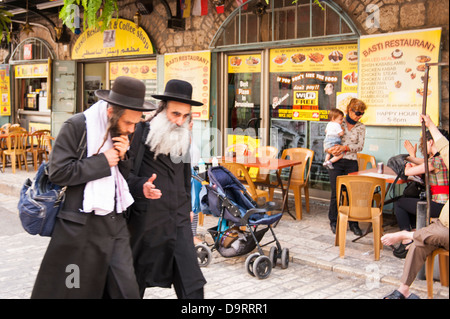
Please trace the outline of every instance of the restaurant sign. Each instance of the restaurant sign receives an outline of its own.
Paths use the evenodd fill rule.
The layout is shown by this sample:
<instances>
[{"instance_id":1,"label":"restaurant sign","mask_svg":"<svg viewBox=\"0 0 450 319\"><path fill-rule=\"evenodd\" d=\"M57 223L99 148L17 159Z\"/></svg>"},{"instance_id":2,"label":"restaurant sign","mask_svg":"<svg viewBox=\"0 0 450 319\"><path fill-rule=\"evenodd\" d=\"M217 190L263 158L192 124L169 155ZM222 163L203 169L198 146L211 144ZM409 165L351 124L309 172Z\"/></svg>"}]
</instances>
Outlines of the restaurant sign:
<instances>
[{"instance_id":1,"label":"restaurant sign","mask_svg":"<svg viewBox=\"0 0 450 319\"><path fill-rule=\"evenodd\" d=\"M135 23L131 21L123 19L113 19L111 22L111 29L103 31L91 28L82 33L77 40L72 50L72 59L87 59L107 57L117 57L137 55L146 55L154 53L153 45L145 31L140 27L136 27Z\"/></svg>"},{"instance_id":2,"label":"restaurant sign","mask_svg":"<svg viewBox=\"0 0 450 319\"><path fill-rule=\"evenodd\" d=\"M416 126L420 125L418 118L422 111L424 84L424 78L426 67L425 63L439 62L441 34L441 28L432 28L434 29L418 30L366 36L362 36L360 40L360 58L359 97L367 104L368 108L362 120L366 124L371 125L394 126ZM439 123L439 97L440 93L439 80L439 70L437 66L431 66L429 72L427 106L427 112L435 123Z\"/></svg>"},{"instance_id":3,"label":"restaurant sign","mask_svg":"<svg viewBox=\"0 0 450 319\"><path fill-rule=\"evenodd\" d=\"M358 73L357 69L358 53L356 44L337 45L306 47L280 48L270 50L270 95L272 118L315 121L328 121L328 115L331 108L340 108L345 112L349 100L357 95Z\"/></svg>"},{"instance_id":4,"label":"restaurant sign","mask_svg":"<svg viewBox=\"0 0 450 319\"><path fill-rule=\"evenodd\" d=\"M197 51L195 52L185 52L165 54L164 57L164 82L166 83L172 79L180 79L188 82L193 86L192 98L193 100L202 102L203 106L192 106L192 118L199 120L209 120L210 75L211 75L211 51Z\"/></svg>"}]
</instances>

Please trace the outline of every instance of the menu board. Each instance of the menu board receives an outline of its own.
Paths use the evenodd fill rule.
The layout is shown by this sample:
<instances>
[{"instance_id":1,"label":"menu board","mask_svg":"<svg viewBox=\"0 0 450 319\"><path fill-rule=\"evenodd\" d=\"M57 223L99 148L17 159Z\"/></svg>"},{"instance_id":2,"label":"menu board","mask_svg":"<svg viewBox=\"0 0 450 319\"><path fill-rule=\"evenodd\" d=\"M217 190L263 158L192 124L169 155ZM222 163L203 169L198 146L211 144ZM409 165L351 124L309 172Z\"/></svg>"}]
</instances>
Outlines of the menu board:
<instances>
[{"instance_id":1,"label":"menu board","mask_svg":"<svg viewBox=\"0 0 450 319\"><path fill-rule=\"evenodd\" d=\"M386 126L420 126L419 115L422 111L425 68L425 63L439 62L439 50L441 38L441 28L433 28L435 29L419 30L367 36L362 36L360 42L360 69L359 96L368 106L366 113L361 120L364 124ZM431 66L429 72L427 106L427 112L435 123L439 123L439 97L440 91L438 66Z\"/></svg>"},{"instance_id":2,"label":"menu board","mask_svg":"<svg viewBox=\"0 0 450 319\"><path fill-rule=\"evenodd\" d=\"M156 60L143 60L141 61L132 61L110 62L110 72L111 88L113 82L117 77L122 76L130 76L134 78L142 80L146 86L146 91L145 100L154 103L156 106L159 102L150 95L157 94L157 64Z\"/></svg>"},{"instance_id":3,"label":"menu board","mask_svg":"<svg viewBox=\"0 0 450 319\"><path fill-rule=\"evenodd\" d=\"M211 61L211 51L198 51L193 52L172 53L164 55L164 62L165 66L164 71L164 83L167 83L169 80L174 79L184 80L190 83L193 87L192 100L203 102L203 106L192 106L192 119L209 120L209 107L210 85Z\"/></svg>"},{"instance_id":4,"label":"menu board","mask_svg":"<svg viewBox=\"0 0 450 319\"><path fill-rule=\"evenodd\" d=\"M284 48L270 50L270 92L272 117L298 120L321 121L327 121L329 110L336 107L345 111L349 98L356 96L357 92L358 76L357 66L358 58L357 44L308 47Z\"/></svg>"},{"instance_id":5,"label":"menu board","mask_svg":"<svg viewBox=\"0 0 450 319\"><path fill-rule=\"evenodd\" d=\"M10 116L11 114L10 91L10 66L7 64L0 64L0 92L1 96L0 109L0 116Z\"/></svg>"},{"instance_id":6,"label":"menu board","mask_svg":"<svg viewBox=\"0 0 450 319\"><path fill-rule=\"evenodd\" d=\"M43 77L47 77L49 73L49 67L48 63L43 63L41 64L31 64L17 65L15 68L15 78L24 78Z\"/></svg>"}]
</instances>

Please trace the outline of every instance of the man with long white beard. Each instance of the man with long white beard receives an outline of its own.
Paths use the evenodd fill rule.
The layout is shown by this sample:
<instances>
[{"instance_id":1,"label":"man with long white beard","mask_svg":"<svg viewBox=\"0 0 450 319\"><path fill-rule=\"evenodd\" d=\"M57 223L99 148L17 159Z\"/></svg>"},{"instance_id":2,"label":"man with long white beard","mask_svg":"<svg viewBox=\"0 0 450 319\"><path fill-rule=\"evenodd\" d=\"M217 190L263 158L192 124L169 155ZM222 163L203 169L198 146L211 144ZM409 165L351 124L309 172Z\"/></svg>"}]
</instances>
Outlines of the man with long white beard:
<instances>
[{"instance_id":1,"label":"man with long white beard","mask_svg":"<svg viewBox=\"0 0 450 319\"><path fill-rule=\"evenodd\" d=\"M189 82L178 80L170 80L166 85L164 95L152 95L161 101L155 115L147 122L137 127L129 152L130 158L134 159L134 166L127 180L132 194L135 200L129 218L129 225L135 270L140 292L142 298L146 288L155 286L169 288L173 285L179 299L203 299L203 287L206 282L198 264L191 228L190 216L191 208L191 193L190 134L191 105L202 105L202 103L192 100L192 87Z\"/></svg>"}]
</instances>

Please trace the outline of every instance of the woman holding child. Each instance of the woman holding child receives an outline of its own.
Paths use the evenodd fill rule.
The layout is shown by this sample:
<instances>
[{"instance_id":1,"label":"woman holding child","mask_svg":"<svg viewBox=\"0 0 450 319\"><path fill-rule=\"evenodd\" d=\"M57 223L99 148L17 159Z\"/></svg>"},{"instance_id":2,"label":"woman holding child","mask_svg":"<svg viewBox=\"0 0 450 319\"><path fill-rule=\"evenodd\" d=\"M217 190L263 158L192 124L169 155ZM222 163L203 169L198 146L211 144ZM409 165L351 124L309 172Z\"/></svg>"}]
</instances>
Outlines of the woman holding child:
<instances>
[{"instance_id":1,"label":"woman holding child","mask_svg":"<svg viewBox=\"0 0 450 319\"><path fill-rule=\"evenodd\" d=\"M338 175L347 175L350 173L358 171L357 153L362 151L364 147L365 135L366 130L364 124L359 121L367 108L366 104L362 101L356 98L352 98L347 106L346 115L342 123L342 127L344 134L341 138L341 145L337 145L327 149L327 152L335 156L339 156L343 154L342 158L333 163L333 169L329 168L329 172L331 191L331 195L329 213L330 226L333 233L336 233L337 212L336 187L336 180ZM356 236L361 236L362 234L357 222L349 222L350 228Z\"/></svg>"}]
</instances>

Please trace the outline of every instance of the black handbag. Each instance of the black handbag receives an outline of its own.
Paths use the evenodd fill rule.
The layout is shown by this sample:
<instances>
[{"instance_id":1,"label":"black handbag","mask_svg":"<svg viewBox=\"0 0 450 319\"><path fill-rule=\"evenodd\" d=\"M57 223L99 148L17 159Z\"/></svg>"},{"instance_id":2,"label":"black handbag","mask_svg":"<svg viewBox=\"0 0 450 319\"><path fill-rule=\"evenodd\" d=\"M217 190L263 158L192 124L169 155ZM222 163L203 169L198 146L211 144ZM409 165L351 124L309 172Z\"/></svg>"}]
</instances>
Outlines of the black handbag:
<instances>
[{"instance_id":1,"label":"black handbag","mask_svg":"<svg viewBox=\"0 0 450 319\"><path fill-rule=\"evenodd\" d=\"M18 206L19 216L23 228L30 234L50 237L53 231L57 215L65 199L65 193L67 186L61 186L54 184L49 180L48 173L48 163L44 161L40 166L33 180L27 179L21 189ZM86 144L85 139L86 131L85 129L78 148L82 150L78 160L82 158L86 149ZM80 147L84 142L84 146Z\"/></svg>"},{"instance_id":2,"label":"black handbag","mask_svg":"<svg viewBox=\"0 0 450 319\"><path fill-rule=\"evenodd\" d=\"M414 198L421 198L425 192L425 185L421 183L416 181L413 181L408 183L403 192L403 194L405 197Z\"/></svg>"}]
</instances>

